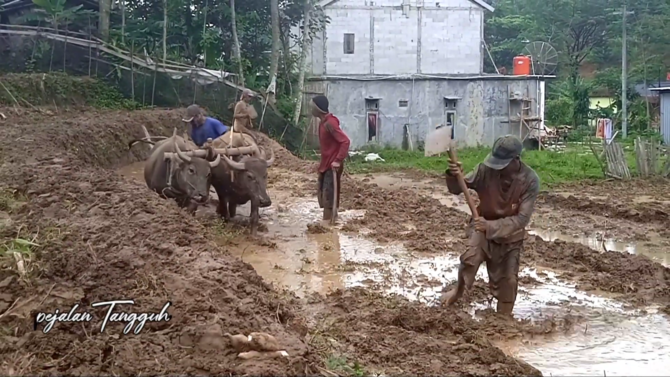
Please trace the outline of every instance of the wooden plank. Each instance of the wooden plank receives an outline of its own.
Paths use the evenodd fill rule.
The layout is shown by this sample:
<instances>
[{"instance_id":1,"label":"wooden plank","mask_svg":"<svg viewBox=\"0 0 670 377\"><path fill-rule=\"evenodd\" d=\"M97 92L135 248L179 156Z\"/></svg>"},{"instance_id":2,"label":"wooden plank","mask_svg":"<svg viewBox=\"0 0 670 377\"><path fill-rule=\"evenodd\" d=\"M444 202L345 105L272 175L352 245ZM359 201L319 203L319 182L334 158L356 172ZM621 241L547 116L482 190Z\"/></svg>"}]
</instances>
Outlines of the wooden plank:
<instances>
[{"instance_id":1,"label":"wooden plank","mask_svg":"<svg viewBox=\"0 0 670 377\"><path fill-rule=\"evenodd\" d=\"M614 178L621 179L630 179L631 177L627 164L622 146L618 143L613 142L609 144L603 141L604 152L607 164L607 175Z\"/></svg>"},{"instance_id":2,"label":"wooden plank","mask_svg":"<svg viewBox=\"0 0 670 377\"><path fill-rule=\"evenodd\" d=\"M634 146L636 158L636 165L638 173L641 177L646 177L646 173L644 165L644 159L643 157L644 153L642 144L640 138L636 138L634 141Z\"/></svg>"}]
</instances>

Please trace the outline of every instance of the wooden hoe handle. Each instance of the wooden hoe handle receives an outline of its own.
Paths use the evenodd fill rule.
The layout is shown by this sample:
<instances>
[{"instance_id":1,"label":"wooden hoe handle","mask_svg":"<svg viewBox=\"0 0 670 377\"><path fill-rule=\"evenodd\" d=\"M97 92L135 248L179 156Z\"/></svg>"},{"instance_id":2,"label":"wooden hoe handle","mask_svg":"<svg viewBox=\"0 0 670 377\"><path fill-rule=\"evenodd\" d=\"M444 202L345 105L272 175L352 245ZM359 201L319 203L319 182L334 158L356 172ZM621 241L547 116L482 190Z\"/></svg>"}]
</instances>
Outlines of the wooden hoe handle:
<instances>
[{"instance_id":1,"label":"wooden hoe handle","mask_svg":"<svg viewBox=\"0 0 670 377\"><path fill-rule=\"evenodd\" d=\"M477 208L471 196L468 188L464 179L463 173L462 171L457 175L457 179L460 187L463 192L464 196L471 211L473 219L475 219L479 217L478 213ZM452 146L449 150L449 157L452 163L457 164L458 162L456 151L455 147Z\"/></svg>"}]
</instances>

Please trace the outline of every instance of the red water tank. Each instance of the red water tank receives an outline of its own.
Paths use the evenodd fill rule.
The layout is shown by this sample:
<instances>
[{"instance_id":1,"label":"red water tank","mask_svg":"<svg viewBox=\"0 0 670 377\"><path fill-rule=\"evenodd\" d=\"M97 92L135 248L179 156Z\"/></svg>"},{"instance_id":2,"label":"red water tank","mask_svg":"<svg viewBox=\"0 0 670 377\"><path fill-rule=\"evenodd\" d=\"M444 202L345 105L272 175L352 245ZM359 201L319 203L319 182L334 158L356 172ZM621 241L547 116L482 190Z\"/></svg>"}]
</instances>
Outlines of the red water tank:
<instances>
[{"instance_id":1,"label":"red water tank","mask_svg":"<svg viewBox=\"0 0 670 377\"><path fill-rule=\"evenodd\" d=\"M513 60L513 75L531 75L531 58L528 56L516 56Z\"/></svg>"}]
</instances>

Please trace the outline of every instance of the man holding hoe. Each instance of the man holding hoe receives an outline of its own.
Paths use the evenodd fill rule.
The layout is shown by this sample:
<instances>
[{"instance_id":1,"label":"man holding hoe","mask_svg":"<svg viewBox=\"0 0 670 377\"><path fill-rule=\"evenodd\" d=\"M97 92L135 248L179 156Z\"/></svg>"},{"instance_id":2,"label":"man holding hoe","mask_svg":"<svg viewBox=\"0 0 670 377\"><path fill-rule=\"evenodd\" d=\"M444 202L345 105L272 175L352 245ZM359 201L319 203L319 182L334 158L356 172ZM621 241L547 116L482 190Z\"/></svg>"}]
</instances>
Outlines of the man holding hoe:
<instances>
[{"instance_id":1,"label":"man holding hoe","mask_svg":"<svg viewBox=\"0 0 670 377\"><path fill-rule=\"evenodd\" d=\"M466 187L477 192L480 203L468 225L469 249L460 256L457 287L443 294L440 300L443 304L452 305L462 296L465 288L471 289L475 280L475 276L482 262L486 262L489 278L489 284L492 294L498 300L496 312L511 315L517 295L519 264L525 236L525 229L531 218L539 191L539 178L534 170L521 161L520 157L523 147L519 139L509 134L496 139L489 157L464 178ZM459 183L459 177L462 173L461 163L451 159L446 175L447 189L456 196L463 191Z\"/></svg>"},{"instance_id":2,"label":"man holding hoe","mask_svg":"<svg viewBox=\"0 0 670 377\"><path fill-rule=\"evenodd\" d=\"M324 95L318 95L313 98L311 102L311 111L312 115L320 120L318 130L321 158L320 164L318 167L318 188L317 197L321 208L324 209L323 216L323 220L330 220L335 223L337 216L337 203L339 203L341 184L341 176L344 168L343 165L345 159L348 155L350 140L340 127L340 123L337 117L329 112L329 101Z\"/></svg>"},{"instance_id":3,"label":"man holding hoe","mask_svg":"<svg viewBox=\"0 0 670 377\"><path fill-rule=\"evenodd\" d=\"M240 99L236 104L234 108L234 132L250 134L249 130L253 129L253 122L257 117L258 115L254 107L251 103L252 99L255 97L252 91L248 89L244 89Z\"/></svg>"}]
</instances>

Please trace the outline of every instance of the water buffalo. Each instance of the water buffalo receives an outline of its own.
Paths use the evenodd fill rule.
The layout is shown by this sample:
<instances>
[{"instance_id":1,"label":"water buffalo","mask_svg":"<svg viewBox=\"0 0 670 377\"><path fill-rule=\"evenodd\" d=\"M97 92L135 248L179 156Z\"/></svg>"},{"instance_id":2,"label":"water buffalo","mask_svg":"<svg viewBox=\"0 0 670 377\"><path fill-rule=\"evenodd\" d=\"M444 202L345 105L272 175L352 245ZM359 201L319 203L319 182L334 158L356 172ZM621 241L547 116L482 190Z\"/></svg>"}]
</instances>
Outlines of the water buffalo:
<instances>
[{"instance_id":1,"label":"water buffalo","mask_svg":"<svg viewBox=\"0 0 670 377\"><path fill-rule=\"evenodd\" d=\"M174 134L172 137L155 143L150 156L145 164L144 175L147 186L165 198L174 198L181 208L186 207L189 212L194 214L198 206L208 201L213 169L219 167L221 159L217 153L214 161L209 161L203 158L187 156L182 150L190 146L195 149L195 145L190 145L181 137ZM170 174L169 164L173 164L172 174ZM166 158L165 153L170 153L171 157Z\"/></svg>"},{"instance_id":2,"label":"water buffalo","mask_svg":"<svg viewBox=\"0 0 670 377\"><path fill-rule=\"evenodd\" d=\"M250 215L251 219L251 234L256 236L259 219L259 208L268 207L273 203L266 192L267 180L267 168L271 166L274 161L274 155L271 150L271 156L266 161L264 153L259 156L242 156L237 162L224 155L220 155L225 162L212 170L212 183L219 198L219 205L216 212L227 220L235 216L237 206L242 205L250 201L251 205ZM231 171L235 176L231 182Z\"/></svg>"}]
</instances>

